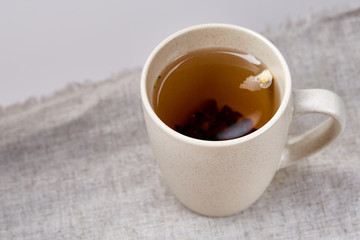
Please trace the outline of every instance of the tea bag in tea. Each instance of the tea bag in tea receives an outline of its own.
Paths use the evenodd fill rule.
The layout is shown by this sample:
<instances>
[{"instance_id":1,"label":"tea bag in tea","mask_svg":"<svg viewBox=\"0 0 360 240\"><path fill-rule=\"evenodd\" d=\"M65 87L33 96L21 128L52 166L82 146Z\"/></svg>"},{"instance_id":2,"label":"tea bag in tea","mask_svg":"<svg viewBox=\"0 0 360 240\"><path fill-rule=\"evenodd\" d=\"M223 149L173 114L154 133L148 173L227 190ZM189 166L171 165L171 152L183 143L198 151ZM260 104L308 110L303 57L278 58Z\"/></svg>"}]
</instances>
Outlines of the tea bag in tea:
<instances>
[{"instance_id":1,"label":"tea bag in tea","mask_svg":"<svg viewBox=\"0 0 360 240\"><path fill-rule=\"evenodd\" d=\"M184 125L176 125L175 128L176 131L190 137L196 138L204 140L227 140L237 138L251 133L256 130L251 119L244 118L242 114L234 110L225 104L220 110L217 106L217 103L215 99L210 99L203 102L196 112L190 117Z\"/></svg>"}]
</instances>

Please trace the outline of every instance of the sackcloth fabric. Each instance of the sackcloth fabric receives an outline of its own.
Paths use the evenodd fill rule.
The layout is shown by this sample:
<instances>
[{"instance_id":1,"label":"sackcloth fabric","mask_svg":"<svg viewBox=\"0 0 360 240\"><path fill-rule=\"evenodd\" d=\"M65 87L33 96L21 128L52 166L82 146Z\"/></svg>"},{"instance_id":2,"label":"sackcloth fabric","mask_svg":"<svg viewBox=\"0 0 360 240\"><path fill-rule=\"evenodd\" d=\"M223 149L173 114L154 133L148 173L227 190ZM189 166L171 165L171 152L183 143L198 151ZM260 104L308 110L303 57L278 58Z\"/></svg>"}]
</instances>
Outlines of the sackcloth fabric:
<instances>
[{"instance_id":1,"label":"sackcloth fabric","mask_svg":"<svg viewBox=\"0 0 360 240\"><path fill-rule=\"evenodd\" d=\"M73 84L66 89L40 100L34 100L0 109L0 239L230 239L360 239L360 137L359 133L360 107L360 8L353 7L346 10L328 11L303 21L288 24L276 30L269 30L264 33L280 50L288 62L292 75L294 89L311 88L324 88L334 91L344 99L347 111L347 126L345 131L337 140L324 150L292 166L278 171L270 185L261 198L245 211L228 217L212 218L198 215L187 209L174 197L164 181L150 148L142 113L139 86L141 69L129 70L98 83ZM291 127L293 135L314 122L311 117L303 117Z\"/></svg>"}]
</instances>

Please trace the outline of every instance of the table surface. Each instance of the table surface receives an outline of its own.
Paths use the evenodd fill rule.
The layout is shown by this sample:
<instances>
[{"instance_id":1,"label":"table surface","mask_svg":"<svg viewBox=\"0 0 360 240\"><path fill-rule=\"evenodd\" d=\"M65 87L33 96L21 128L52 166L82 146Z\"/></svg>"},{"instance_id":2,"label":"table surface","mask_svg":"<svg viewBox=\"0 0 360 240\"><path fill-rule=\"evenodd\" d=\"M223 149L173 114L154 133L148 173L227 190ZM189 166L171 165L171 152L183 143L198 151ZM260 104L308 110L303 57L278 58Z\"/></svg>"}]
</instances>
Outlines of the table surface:
<instances>
[{"instance_id":1,"label":"table surface","mask_svg":"<svg viewBox=\"0 0 360 240\"><path fill-rule=\"evenodd\" d=\"M139 3L135 1L68 1L51 2L44 0L34 1L0 1L0 105L5 106L17 102L21 102L32 96L48 95L72 82L95 81L104 79L122 70L142 66L152 49L163 39L170 34L185 27L201 23L218 22L236 24L261 32L269 27L273 29L284 23L289 19L307 18L310 12L359 2L356 0L317 0L289 1L285 0L269 1L256 0L248 1L227 0L219 2L214 0L202 1L185 0L171 3L165 0L147 1Z\"/></svg>"}]
</instances>

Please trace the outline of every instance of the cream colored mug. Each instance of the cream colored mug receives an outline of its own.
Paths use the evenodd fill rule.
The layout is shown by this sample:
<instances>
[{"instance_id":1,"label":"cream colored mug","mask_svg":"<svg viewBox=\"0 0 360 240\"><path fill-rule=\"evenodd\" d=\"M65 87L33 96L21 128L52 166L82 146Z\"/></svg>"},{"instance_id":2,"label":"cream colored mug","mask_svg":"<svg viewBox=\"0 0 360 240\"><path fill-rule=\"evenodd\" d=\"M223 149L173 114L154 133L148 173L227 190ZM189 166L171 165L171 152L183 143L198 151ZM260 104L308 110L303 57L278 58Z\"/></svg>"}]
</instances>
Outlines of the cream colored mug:
<instances>
[{"instance_id":1,"label":"cream colored mug","mask_svg":"<svg viewBox=\"0 0 360 240\"><path fill-rule=\"evenodd\" d=\"M320 89L292 90L290 71L284 58L276 47L268 40L259 34L247 29L238 26L223 24L206 24L187 28L176 33L167 38L155 48L147 60L141 76L141 96L147 130L156 160L168 185L179 200L190 209L200 214L210 216L225 216L240 212L248 207L258 199L268 186L277 170L296 162L300 159L317 151L332 141L343 131L345 124L345 109L341 98L331 91ZM190 138L175 131L162 122L153 110L151 101L155 82L162 71L167 65L179 57L197 49L226 48L248 53L262 60L272 73L276 80L275 84L280 93L281 103L275 115L261 128L250 134L236 139L220 141L209 141ZM331 117L311 130L288 140L288 130L293 119L308 113L321 113Z\"/></svg>"}]
</instances>

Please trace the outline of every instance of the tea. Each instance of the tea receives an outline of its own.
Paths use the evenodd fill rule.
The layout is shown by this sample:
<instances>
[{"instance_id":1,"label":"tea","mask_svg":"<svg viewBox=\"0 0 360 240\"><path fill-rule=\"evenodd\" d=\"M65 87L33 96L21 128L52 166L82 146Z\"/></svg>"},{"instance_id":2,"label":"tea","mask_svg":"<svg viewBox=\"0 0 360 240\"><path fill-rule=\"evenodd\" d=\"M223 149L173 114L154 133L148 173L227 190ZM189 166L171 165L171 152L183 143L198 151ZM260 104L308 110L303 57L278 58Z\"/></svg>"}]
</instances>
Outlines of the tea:
<instances>
[{"instance_id":1,"label":"tea","mask_svg":"<svg viewBox=\"0 0 360 240\"><path fill-rule=\"evenodd\" d=\"M240 137L251 133L268 122L276 112L279 104L277 91L274 81L263 80L273 76L262 62L251 55L239 52L234 52L222 49L206 49L200 51L192 52L177 59L166 67L158 78L154 86L152 103L154 110L160 119L170 127L179 132L190 137L206 140L225 140Z\"/></svg>"}]
</instances>

